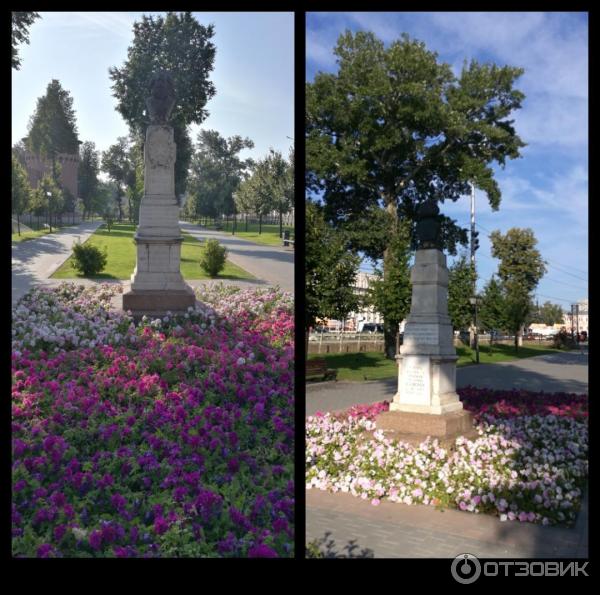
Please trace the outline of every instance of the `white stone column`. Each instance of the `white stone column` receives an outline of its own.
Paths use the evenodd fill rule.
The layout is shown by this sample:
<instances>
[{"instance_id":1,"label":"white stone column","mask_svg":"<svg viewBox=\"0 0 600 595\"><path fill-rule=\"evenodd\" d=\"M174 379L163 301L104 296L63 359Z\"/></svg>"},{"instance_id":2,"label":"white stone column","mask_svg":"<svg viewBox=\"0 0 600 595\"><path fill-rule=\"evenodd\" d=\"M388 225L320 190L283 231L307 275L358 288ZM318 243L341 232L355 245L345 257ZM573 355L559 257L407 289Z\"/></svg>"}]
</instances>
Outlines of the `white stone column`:
<instances>
[{"instance_id":1,"label":"white stone column","mask_svg":"<svg viewBox=\"0 0 600 595\"><path fill-rule=\"evenodd\" d=\"M195 303L194 293L190 286L185 283L180 271L181 247L183 240L179 226L179 207L174 188L174 168L176 153L173 129L170 125L154 124L147 127L144 152L145 172L144 195L140 205L138 229L134 237L136 245L136 265L131 278L131 290L123 295L123 307L133 311L159 313L169 311L184 310Z\"/></svg>"},{"instance_id":2,"label":"white stone column","mask_svg":"<svg viewBox=\"0 0 600 595\"><path fill-rule=\"evenodd\" d=\"M453 340L453 331L447 305L448 274L445 255L438 249L421 249L416 252L414 265L411 272L412 290L411 310L405 325L403 344L397 357L398 365L398 390L390 406L390 411L437 414L443 414L462 410L462 405L456 392L456 352Z\"/></svg>"}]
</instances>

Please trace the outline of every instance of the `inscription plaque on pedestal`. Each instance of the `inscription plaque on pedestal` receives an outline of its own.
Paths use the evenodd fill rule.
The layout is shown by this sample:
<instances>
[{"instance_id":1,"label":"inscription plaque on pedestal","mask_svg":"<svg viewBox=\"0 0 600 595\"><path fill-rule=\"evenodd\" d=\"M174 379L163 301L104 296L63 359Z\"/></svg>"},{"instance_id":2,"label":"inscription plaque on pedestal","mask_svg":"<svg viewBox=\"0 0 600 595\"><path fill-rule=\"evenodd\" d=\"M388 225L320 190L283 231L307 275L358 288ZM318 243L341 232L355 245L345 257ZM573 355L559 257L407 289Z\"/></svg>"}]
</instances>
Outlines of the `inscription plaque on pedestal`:
<instances>
[{"instance_id":1,"label":"inscription plaque on pedestal","mask_svg":"<svg viewBox=\"0 0 600 595\"><path fill-rule=\"evenodd\" d=\"M422 356L403 357L402 366L402 375L400 385L400 401L405 404L429 406L430 398L431 381L430 372L430 361L428 357Z\"/></svg>"},{"instance_id":2,"label":"inscription plaque on pedestal","mask_svg":"<svg viewBox=\"0 0 600 595\"><path fill-rule=\"evenodd\" d=\"M404 334L404 342L411 342L417 344L437 345L439 342L439 327L435 325L426 325L428 326L422 325L412 325L406 328Z\"/></svg>"}]
</instances>

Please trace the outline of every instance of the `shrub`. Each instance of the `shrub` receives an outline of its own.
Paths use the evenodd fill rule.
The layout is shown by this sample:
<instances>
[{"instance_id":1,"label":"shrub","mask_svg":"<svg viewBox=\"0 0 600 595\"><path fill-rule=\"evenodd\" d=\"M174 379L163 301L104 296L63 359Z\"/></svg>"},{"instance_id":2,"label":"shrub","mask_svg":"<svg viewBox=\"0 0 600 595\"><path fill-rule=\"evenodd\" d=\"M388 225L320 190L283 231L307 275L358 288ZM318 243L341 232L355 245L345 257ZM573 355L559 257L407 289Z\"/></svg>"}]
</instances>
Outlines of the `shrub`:
<instances>
[{"instance_id":1,"label":"shrub","mask_svg":"<svg viewBox=\"0 0 600 595\"><path fill-rule=\"evenodd\" d=\"M227 249L219 244L218 240L210 239L206 241L205 247L200 260L200 265L205 272L211 277L216 277L224 267L226 261Z\"/></svg>"},{"instance_id":2,"label":"shrub","mask_svg":"<svg viewBox=\"0 0 600 595\"><path fill-rule=\"evenodd\" d=\"M87 277L96 275L103 270L107 262L107 254L106 250L103 252L94 245L76 243L73 247L73 266L78 272Z\"/></svg>"},{"instance_id":3,"label":"shrub","mask_svg":"<svg viewBox=\"0 0 600 595\"><path fill-rule=\"evenodd\" d=\"M571 336L565 329L561 329L553 338L553 342L552 347L556 349L574 349L577 345Z\"/></svg>"}]
</instances>

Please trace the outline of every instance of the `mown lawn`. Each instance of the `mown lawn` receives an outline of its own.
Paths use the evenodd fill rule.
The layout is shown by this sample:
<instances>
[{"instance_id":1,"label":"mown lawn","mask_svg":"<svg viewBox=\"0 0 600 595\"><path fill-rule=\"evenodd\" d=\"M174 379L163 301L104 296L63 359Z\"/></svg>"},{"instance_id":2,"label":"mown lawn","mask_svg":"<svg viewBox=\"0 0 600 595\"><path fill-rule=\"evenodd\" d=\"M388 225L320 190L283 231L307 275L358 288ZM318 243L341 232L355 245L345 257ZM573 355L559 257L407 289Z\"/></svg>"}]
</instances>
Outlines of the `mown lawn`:
<instances>
[{"instance_id":1,"label":"mown lawn","mask_svg":"<svg viewBox=\"0 0 600 595\"><path fill-rule=\"evenodd\" d=\"M309 359L325 359L329 368L336 369L338 373L337 380L355 381L376 380L396 377L397 372L396 362L385 358L382 352L363 352L361 353L345 353L309 354ZM517 356L514 351L514 345L494 345L492 354L489 353L488 345L480 347L480 363L495 363L559 352L542 345L528 345L519 348ZM456 364L460 367L475 364L475 351L468 347L462 346L455 349L459 358Z\"/></svg>"},{"instance_id":2,"label":"mown lawn","mask_svg":"<svg viewBox=\"0 0 600 595\"><path fill-rule=\"evenodd\" d=\"M50 234L49 229L43 229L38 231L32 230L34 231L26 232L22 231L20 235L17 233L12 233L11 238L11 243L17 243L34 239ZM62 227L52 227L52 233L62 230L64 226Z\"/></svg>"},{"instance_id":3,"label":"mown lawn","mask_svg":"<svg viewBox=\"0 0 600 595\"><path fill-rule=\"evenodd\" d=\"M116 279L125 280L130 278L135 267L136 257L135 245L133 238L137 225L132 224L113 224L110 233L103 224L87 241L103 250L106 246L108 257L107 264L104 270L94 278L100 279ZM183 233L184 238L181 254L181 272L184 278L197 280L209 278L199 265L202 243L188 234ZM227 260L225 267L217 279L253 279L252 275ZM81 277L72 265L72 260L70 257L52 276L52 278L69 279Z\"/></svg>"},{"instance_id":4,"label":"mown lawn","mask_svg":"<svg viewBox=\"0 0 600 595\"><path fill-rule=\"evenodd\" d=\"M282 246L283 242L279 235L279 224L263 224L259 235L259 224L248 223L248 231L245 231L246 227L244 222L238 222L236 228L235 235L245 240L260 244L276 246ZM226 223L222 223L220 231L224 233L232 233L233 222ZM294 227L284 225L282 230L290 232L290 236L293 240L294 234ZM201 227L214 230L216 229L213 223Z\"/></svg>"}]
</instances>

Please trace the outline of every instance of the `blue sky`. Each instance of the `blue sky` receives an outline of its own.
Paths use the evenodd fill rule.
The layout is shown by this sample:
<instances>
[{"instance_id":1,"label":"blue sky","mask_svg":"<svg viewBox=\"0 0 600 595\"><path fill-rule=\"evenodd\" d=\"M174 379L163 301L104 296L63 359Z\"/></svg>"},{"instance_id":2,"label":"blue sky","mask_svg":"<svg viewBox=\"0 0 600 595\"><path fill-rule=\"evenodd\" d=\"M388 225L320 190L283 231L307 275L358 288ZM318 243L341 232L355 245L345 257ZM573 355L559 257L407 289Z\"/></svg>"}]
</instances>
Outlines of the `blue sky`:
<instances>
[{"instance_id":1,"label":"blue sky","mask_svg":"<svg viewBox=\"0 0 600 595\"><path fill-rule=\"evenodd\" d=\"M457 13L430 12L394 13L323 13L307 14L307 48L306 77L309 82L318 71L336 72L337 67L332 50L340 33L346 29L372 31L387 44L398 38L403 31L422 41L458 74L465 58L523 67L525 72L516 85L527 95L523 106L514 116L517 132L527 144L520 159L509 161L504 169L497 168L497 178L503 194L499 211L492 211L484 194L476 190L476 222L479 227L480 248L476 254L480 288L497 271L498 261L491 257L489 232L498 229L503 233L512 227L529 227L533 229L543 258L550 264L536 291L540 304L547 300L569 309L572 303L587 296L588 262L588 21L586 13ZM445 202L441 210L464 227L469 227L470 197L464 197L455 203Z\"/></svg>"},{"instance_id":2,"label":"blue sky","mask_svg":"<svg viewBox=\"0 0 600 595\"><path fill-rule=\"evenodd\" d=\"M133 39L132 24L144 14L161 14L156 13L103 12L41 12L41 17L30 27L30 45L21 45L19 52L22 59L21 70L12 72L12 138L14 143L26 135L29 118L34 113L37 98L44 95L48 83L55 77L71 93L77 115L80 141L93 140L99 150L104 150L120 136L129 134L127 126L115 108L116 102L111 93L108 71L109 66L122 66L127 56L127 49ZM215 24L216 55L211 79L216 87L216 96L206 104L210 115L201 125L191 127L192 137L195 143L199 128L216 129L225 137L237 134L250 137L255 142L255 149L242 151L242 157L262 157L272 147L287 156L294 134L294 37L293 13L192 13L202 25Z\"/></svg>"}]
</instances>

